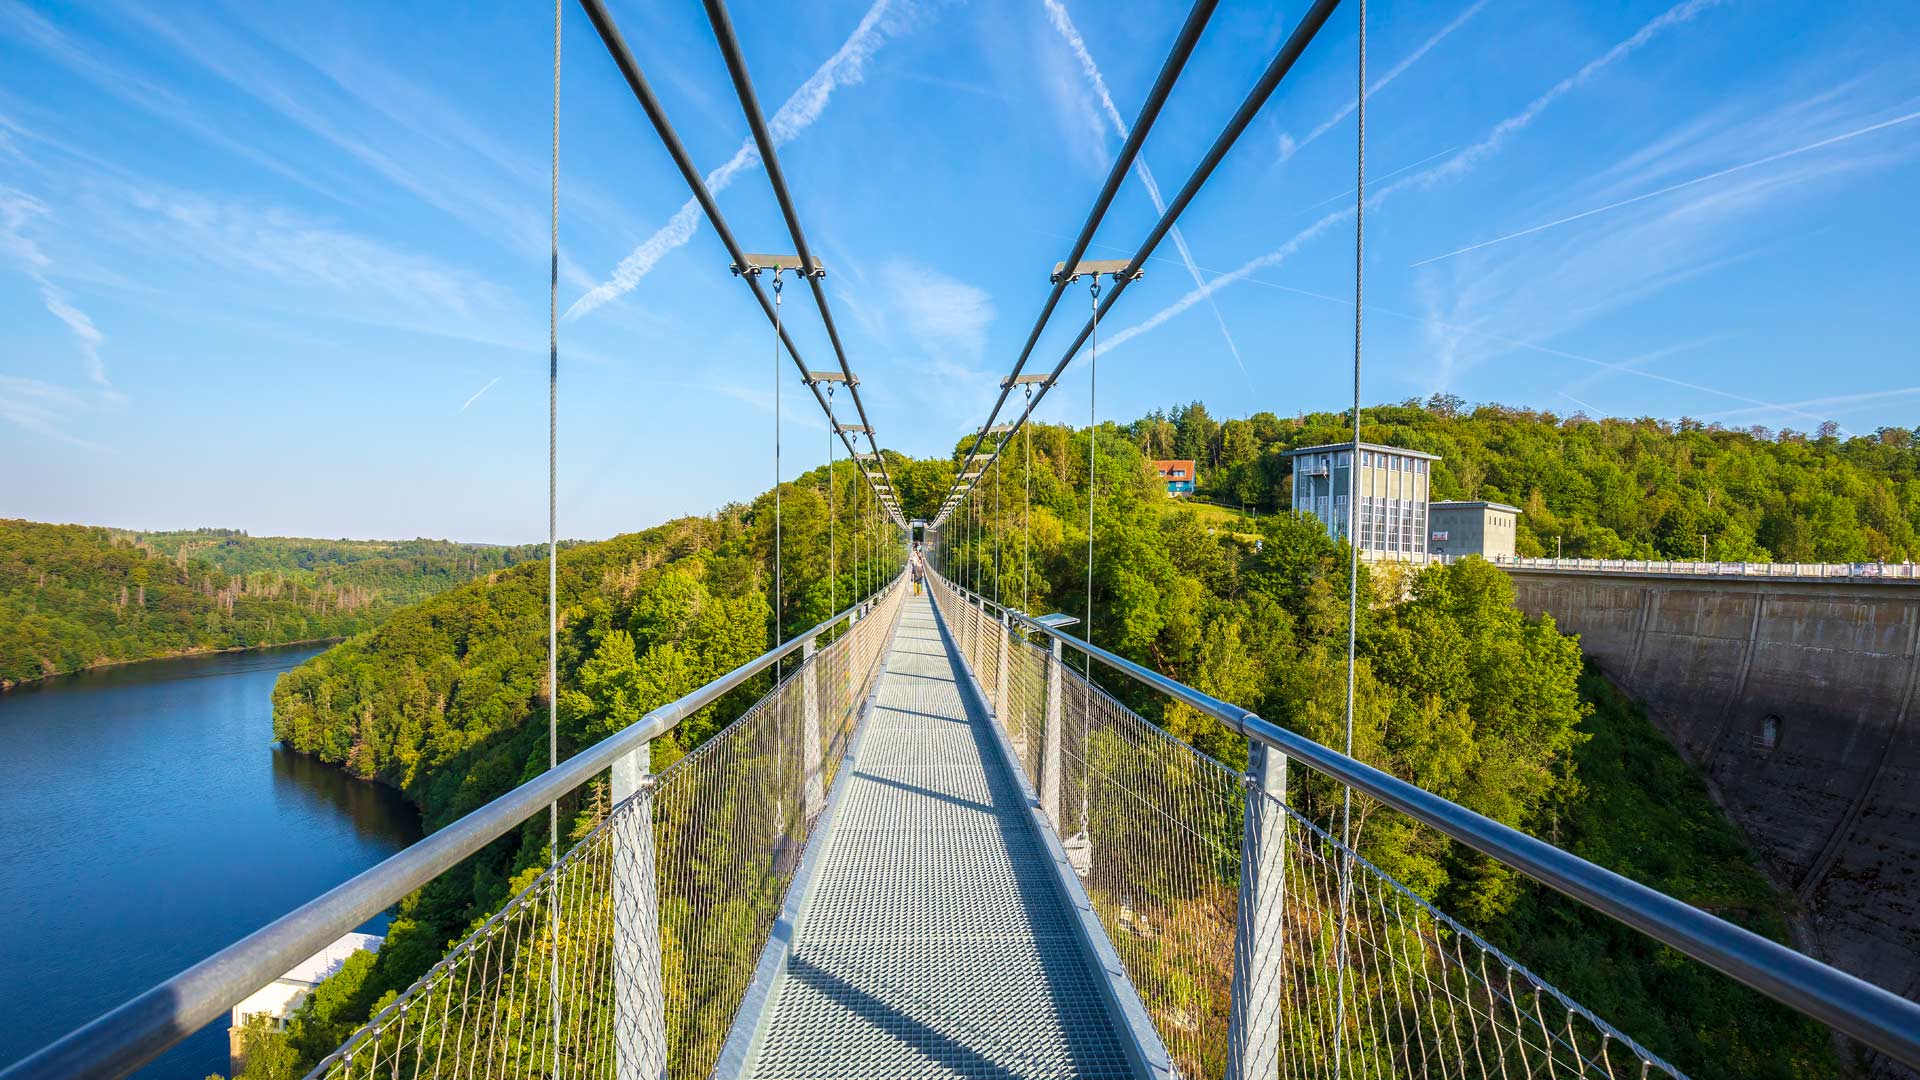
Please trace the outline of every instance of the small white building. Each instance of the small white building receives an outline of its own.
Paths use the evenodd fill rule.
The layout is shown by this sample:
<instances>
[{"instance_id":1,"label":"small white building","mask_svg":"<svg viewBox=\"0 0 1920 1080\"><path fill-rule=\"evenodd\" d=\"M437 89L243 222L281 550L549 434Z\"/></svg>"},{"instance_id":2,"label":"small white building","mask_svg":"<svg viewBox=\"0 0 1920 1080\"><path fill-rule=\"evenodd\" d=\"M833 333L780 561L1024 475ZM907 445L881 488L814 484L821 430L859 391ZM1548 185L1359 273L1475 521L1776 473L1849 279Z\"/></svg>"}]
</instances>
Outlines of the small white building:
<instances>
[{"instance_id":1,"label":"small white building","mask_svg":"<svg viewBox=\"0 0 1920 1080\"><path fill-rule=\"evenodd\" d=\"M234 1006L231 1013L230 1040L230 1075L238 1075L244 1068L240 1035L248 1018L263 1014L273 1018L275 1030L284 1028L286 1021L321 981L337 972L353 954L360 951L377 952L385 939L377 935L353 932L344 935Z\"/></svg>"},{"instance_id":2,"label":"small white building","mask_svg":"<svg viewBox=\"0 0 1920 1080\"><path fill-rule=\"evenodd\" d=\"M1440 459L1433 454L1376 444L1358 444L1358 483L1357 546L1363 558L1420 562L1427 558L1428 508L1432 463ZM1354 444L1331 444L1291 450L1285 456L1293 459L1292 509L1317 516L1337 540L1345 537L1348 515L1349 470L1354 466Z\"/></svg>"},{"instance_id":3,"label":"small white building","mask_svg":"<svg viewBox=\"0 0 1920 1080\"><path fill-rule=\"evenodd\" d=\"M1432 503L1430 510L1431 530L1429 541L1432 553L1452 559L1474 554L1488 559L1514 556L1517 532L1517 518L1522 512L1519 508L1502 503L1486 501L1443 501Z\"/></svg>"}]
</instances>

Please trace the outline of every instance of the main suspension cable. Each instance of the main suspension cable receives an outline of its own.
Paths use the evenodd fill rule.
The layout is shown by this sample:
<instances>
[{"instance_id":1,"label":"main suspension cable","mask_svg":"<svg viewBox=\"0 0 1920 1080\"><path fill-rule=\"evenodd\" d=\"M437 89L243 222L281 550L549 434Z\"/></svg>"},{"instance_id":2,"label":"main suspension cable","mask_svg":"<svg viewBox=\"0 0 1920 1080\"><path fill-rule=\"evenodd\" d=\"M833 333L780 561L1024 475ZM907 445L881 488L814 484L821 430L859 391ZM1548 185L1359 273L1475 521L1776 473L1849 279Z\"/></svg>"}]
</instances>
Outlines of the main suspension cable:
<instances>
[{"instance_id":1,"label":"main suspension cable","mask_svg":"<svg viewBox=\"0 0 1920 1080\"><path fill-rule=\"evenodd\" d=\"M1163 213L1121 275L1116 275L1115 287L1064 352L1010 431L1018 431L1092 334L1093 323L1110 310L1197 195L1326 22L1340 0L1315 0L1180 190ZM1001 401L1005 399L1007 387L1018 375L1027 358L1024 352L1009 379L1003 382ZM997 402L988 422L998 415L1000 406ZM1066 272L1071 274L1076 263L1065 263Z\"/></svg>"},{"instance_id":2,"label":"main suspension cable","mask_svg":"<svg viewBox=\"0 0 1920 1080\"><path fill-rule=\"evenodd\" d=\"M1082 259L1172 91L1217 6L1217 0L1195 0L1173 44L1088 213L1064 263L1069 270ZM1014 379L1019 375L1063 296L1068 280L1055 281L1046 301L1012 369ZM962 475L978 453L986 429L991 427L1008 398L1012 381L1004 383L981 434L976 437L960 470Z\"/></svg>"},{"instance_id":3,"label":"main suspension cable","mask_svg":"<svg viewBox=\"0 0 1920 1080\"><path fill-rule=\"evenodd\" d=\"M704 0L704 7L755 142L756 148L800 261L802 277L807 281L862 426L866 429L869 446L892 492L891 480L881 456L823 288L789 188L777 154L775 141L767 124L724 0Z\"/></svg>"},{"instance_id":4,"label":"main suspension cable","mask_svg":"<svg viewBox=\"0 0 1920 1080\"><path fill-rule=\"evenodd\" d=\"M655 131L697 203L736 266L742 268L751 266L706 183L602 0L578 0ZM780 340L824 414L825 395L814 379L790 334L781 329ZM772 302L754 274L741 273L742 280L748 285L769 324L776 320ZM880 453L870 425L866 425L871 454L891 489L884 457ZM857 459L861 453L848 432L839 434L850 455ZM857 381L843 369L842 373L859 408ZM890 498L880 500L877 488L873 494L897 518L898 505ZM874 479L863 470L870 489Z\"/></svg>"}]
</instances>

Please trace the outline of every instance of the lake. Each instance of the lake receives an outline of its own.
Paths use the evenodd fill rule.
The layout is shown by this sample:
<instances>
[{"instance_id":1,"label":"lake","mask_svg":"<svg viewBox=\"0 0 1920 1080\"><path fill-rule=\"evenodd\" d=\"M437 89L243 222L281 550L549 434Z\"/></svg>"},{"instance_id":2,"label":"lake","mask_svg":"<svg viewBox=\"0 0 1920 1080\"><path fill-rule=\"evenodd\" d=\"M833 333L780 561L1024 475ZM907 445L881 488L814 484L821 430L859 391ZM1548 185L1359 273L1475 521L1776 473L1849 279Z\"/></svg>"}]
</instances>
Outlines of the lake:
<instances>
[{"instance_id":1,"label":"lake","mask_svg":"<svg viewBox=\"0 0 1920 1080\"><path fill-rule=\"evenodd\" d=\"M419 839L419 816L398 793L276 746L271 731L271 690L278 675L322 650L302 646L146 662L63 677L0 695L0 1066L12 1062ZM188 1039L138 1075L147 1080L198 1080L229 1067L224 1018Z\"/></svg>"}]
</instances>

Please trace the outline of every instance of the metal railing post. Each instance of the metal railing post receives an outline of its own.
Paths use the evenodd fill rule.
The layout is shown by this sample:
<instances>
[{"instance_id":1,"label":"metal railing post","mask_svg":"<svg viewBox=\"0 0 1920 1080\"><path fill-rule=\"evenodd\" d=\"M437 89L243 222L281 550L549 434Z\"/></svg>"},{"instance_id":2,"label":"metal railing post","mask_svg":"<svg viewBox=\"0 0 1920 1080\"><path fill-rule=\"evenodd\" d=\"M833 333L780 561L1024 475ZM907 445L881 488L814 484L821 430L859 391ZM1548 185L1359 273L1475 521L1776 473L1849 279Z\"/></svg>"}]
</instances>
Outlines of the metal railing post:
<instances>
[{"instance_id":1,"label":"metal railing post","mask_svg":"<svg viewBox=\"0 0 1920 1080\"><path fill-rule=\"evenodd\" d=\"M1227 1080L1273 1077L1277 1074L1283 955L1282 950L1287 819L1284 811L1287 759L1280 753L1252 740L1249 749L1249 768L1245 778L1245 817L1241 849L1239 897L1235 936L1228 1037Z\"/></svg>"},{"instance_id":2,"label":"metal railing post","mask_svg":"<svg viewBox=\"0 0 1920 1080\"><path fill-rule=\"evenodd\" d=\"M997 674L993 706L996 717L1004 728L1008 727L1007 707L1008 683L1009 643L1011 633L1010 623L1003 614L995 620L999 624L997 663Z\"/></svg>"},{"instance_id":3,"label":"metal railing post","mask_svg":"<svg viewBox=\"0 0 1920 1080\"><path fill-rule=\"evenodd\" d=\"M613 849L614 927L615 1080L665 1080L667 1048L661 962L649 742L616 760L611 769L613 806L618 807L631 796L636 803L615 828Z\"/></svg>"},{"instance_id":4,"label":"metal railing post","mask_svg":"<svg viewBox=\"0 0 1920 1080\"><path fill-rule=\"evenodd\" d=\"M1062 778L1063 728L1062 717L1062 644L1056 635L1052 640L1047 667L1047 687L1043 749L1041 795L1042 808L1058 834L1065 835L1061 827L1060 806Z\"/></svg>"},{"instance_id":5,"label":"metal railing post","mask_svg":"<svg viewBox=\"0 0 1920 1080\"><path fill-rule=\"evenodd\" d=\"M805 777L804 809L807 820L812 821L825 808L825 796L822 770L819 697L817 671L818 665L810 662L816 653L816 639L809 639L803 647L803 746Z\"/></svg>"}]
</instances>

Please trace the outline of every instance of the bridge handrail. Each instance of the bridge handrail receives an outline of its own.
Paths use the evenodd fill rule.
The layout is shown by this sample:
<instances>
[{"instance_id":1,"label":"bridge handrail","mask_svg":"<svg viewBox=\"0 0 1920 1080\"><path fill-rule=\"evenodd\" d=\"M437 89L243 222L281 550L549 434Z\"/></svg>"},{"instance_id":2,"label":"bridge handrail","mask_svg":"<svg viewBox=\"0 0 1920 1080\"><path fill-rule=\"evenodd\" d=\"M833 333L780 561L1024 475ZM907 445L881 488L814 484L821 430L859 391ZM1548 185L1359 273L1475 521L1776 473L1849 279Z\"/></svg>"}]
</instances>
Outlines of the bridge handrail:
<instances>
[{"instance_id":1,"label":"bridge handrail","mask_svg":"<svg viewBox=\"0 0 1920 1080\"><path fill-rule=\"evenodd\" d=\"M201 961L0 1071L0 1080L43 1080L47 1077L122 1077L132 1073L304 960L513 829L551 803L609 769L619 759L675 728L681 721L879 601L905 579L901 574L870 596L680 698L648 712L641 719Z\"/></svg>"},{"instance_id":2,"label":"bridge handrail","mask_svg":"<svg viewBox=\"0 0 1920 1080\"><path fill-rule=\"evenodd\" d=\"M1920 1068L1920 1005L1473 811L1127 659L1052 628L1015 609L988 600L943 577L942 581L972 604L998 611L1029 630L1048 636L1106 666L1222 722L1242 734L1439 831L1450 838L1518 870L1537 881L1911 1067Z\"/></svg>"},{"instance_id":3,"label":"bridge handrail","mask_svg":"<svg viewBox=\"0 0 1920 1080\"><path fill-rule=\"evenodd\" d=\"M1724 577L1754 577L1758 578L1887 581L1920 581L1920 564L1871 561L1840 563L1783 563L1765 562L1562 558L1496 555L1487 560L1498 566L1514 569L1548 570L1637 574L1667 574ZM1451 562L1457 557L1443 556L1434 561Z\"/></svg>"}]
</instances>

